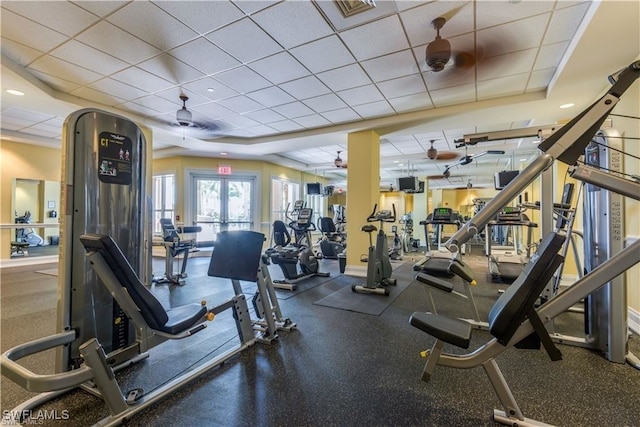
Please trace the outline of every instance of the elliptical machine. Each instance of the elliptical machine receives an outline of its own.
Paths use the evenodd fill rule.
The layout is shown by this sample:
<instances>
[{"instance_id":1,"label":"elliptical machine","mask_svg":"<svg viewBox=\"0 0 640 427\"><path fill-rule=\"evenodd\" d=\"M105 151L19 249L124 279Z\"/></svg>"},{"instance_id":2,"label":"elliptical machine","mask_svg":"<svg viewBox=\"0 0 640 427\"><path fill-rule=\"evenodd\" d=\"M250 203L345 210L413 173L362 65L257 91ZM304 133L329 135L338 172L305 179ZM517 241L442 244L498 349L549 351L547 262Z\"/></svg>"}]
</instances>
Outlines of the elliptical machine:
<instances>
[{"instance_id":1,"label":"elliptical machine","mask_svg":"<svg viewBox=\"0 0 640 427\"><path fill-rule=\"evenodd\" d=\"M311 231L317 230L311 219L314 211L310 208L300 208L296 220L290 222L289 226L297 237L296 245L291 245L291 237L286 227L282 221L275 221L273 225L273 235L276 246L268 249L266 253L274 264L279 265L285 278L284 280L273 280L274 287L293 291L297 288L296 283L312 276L329 277L331 273L325 272L319 272L319 264L317 259L314 255L311 247ZM305 246L301 246L301 242L306 242Z\"/></svg>"},{"instance_id":2,"label":"elliptical machine","mask_svg":"<svg viewBox=\"0 0 640 427\"><path fill-rule=\"evenodd\" d=\"M29 227L23 228L16 228L16 242L20 242L27 243L31 246L44 246L44 240L41 236L37 234L33 228ZM15 218L15 224L30 224L31 220L31 212L27 210L23 215Z\"/></svg>"},{"instance_id":3,"label":"elliptical machine","mask_svg":"<svg viewBox=\"0 0 640 427\"><path fill-rule=\"evenodd\" d=\"M381 210L377 212L377 204L375 204L372 212L367 219L367 223L376 222L380 223L379 230L376 226L369 224L362 226L361 230L368 233L370 245L368 251L366 285L352 285L352 292L379 294L387 296L391 293L386 286L395 286L397 283L396 279L391 279L392 267L390 261L386 235L383 228L384 222L395 222L396 218L396 214L395 205L392 205L393 212L388 210ZM378 229L375 247L373 244L372 233Z\"/></svg>"}]
</instances>

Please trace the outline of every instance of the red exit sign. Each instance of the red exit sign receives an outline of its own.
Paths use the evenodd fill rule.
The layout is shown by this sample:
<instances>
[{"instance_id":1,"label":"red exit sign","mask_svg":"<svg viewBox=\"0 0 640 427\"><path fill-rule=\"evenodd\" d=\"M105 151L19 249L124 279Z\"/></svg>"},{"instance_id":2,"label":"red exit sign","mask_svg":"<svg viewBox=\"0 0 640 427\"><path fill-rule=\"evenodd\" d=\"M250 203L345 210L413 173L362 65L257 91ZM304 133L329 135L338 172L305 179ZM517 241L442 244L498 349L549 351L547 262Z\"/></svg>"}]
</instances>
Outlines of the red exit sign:
<instances>
[{"instance_id":1,"label":"red exit sign","mask_svg":"<svg viewBox=\"0 0 640 427\"><path fill-rule=\"evenodd\" d=\"M218 168L218 174L223 175L231 175L232 173L232 167L229 165L219 165Z\"/></svg>"}]
</instances>

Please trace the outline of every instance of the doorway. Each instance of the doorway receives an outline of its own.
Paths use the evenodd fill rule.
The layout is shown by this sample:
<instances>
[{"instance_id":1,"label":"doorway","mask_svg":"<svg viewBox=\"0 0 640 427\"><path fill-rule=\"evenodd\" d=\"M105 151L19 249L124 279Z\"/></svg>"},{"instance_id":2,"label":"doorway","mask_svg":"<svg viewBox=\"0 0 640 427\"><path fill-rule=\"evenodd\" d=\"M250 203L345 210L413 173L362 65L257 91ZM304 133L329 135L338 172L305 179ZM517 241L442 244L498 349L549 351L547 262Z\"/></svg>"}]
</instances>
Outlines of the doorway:
<instances>
[{"instance_id":1,"label":"doorway","mask_svg":"<svg viewBox=\"0 0 640 427\"><path fill-rule=\"evenodd\" d=\"M255 177L249 176L222 176L211 174L192 174L190 182L192 224L202 227L202 231L196 234L196 246L212 246L218 232L230 230L252 230L254 225L255 207Z\"/></svg>"}]
</instances>

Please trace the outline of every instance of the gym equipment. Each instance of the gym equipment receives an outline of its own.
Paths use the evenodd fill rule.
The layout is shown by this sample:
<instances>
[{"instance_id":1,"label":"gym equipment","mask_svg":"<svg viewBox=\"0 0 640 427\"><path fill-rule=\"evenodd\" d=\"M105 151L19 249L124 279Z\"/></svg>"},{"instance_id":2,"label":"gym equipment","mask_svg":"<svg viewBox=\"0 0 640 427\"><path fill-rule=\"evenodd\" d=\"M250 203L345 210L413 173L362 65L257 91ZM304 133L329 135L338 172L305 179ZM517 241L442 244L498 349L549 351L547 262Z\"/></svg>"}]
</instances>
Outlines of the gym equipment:
<instances>
[{"instance_id":1,"label":"gym equipment","mask_svg":"<svg viewBox=\"0 0 640 427\"><path fill-rule=\"evenodd\" d=\"M529 220L522 207L505 207L496 217L496 219L489 221L486 226L486 246L485 253L488 259L489 272L493 281L514 280L520 275L530 256L533 229L538 225ZM523 228L527 228L527 238L524 249L521 244L522 239L518 231Z\"/></svg>"},{"instance_id":2,"label":"gym equipment","mask_svg":"<svg viewBox=\"0 0 640 427\"><path fill-rule=\"evenodd\" d=\"M320 248L323 258L334 259L338 259L338 255L344 252L346 248L346 237L342 232L338 231L332 217L320 217L318 220L318 229L323 235L319 241Z\"/></svg>"},{"instance_id":3,"label":"gym equipment","mask_svg":"<svg viewBox=\"0 0 640 427\"><path fill-rule=\"evenodd\" d=\"M319 264L310 247L311 239L311 232L316 230L315 224L312 222L313 210L309 208L300 208L297 215L297 219L288 224L296 236L304 236L296 238L296 244L291 246L291 237L286 227L282 221L274 221L272 238L276 245L266 251L270 259L274 264L279 265L285 278L284 280L273 280L275 287L288 290L295 290L297 282L314 276L329 277L331 273L319 271ZM301 247L301 241L307 244Z\"/></svg>"},{"instance_id":4,"label":"gym equipment","mask_svg":"<svg viewBox=\"0 0 640 427\"><path fill-rule=\"evenodd\" d=\"M33 228L29 227L16 229L16 238L15 242L20 243L25 243L29 246L44 246L44 240L41 236L37 234ZM30 211L25 211L24 215L15 218L15 224L30 224L31 219L31 215L32 215ZM24 245L15 245L18 247L24 247Z\"/></svg>"},{"instance_id":5,"label":"gym equipment","mask_svg":"<svg viewBox=\"0 0 640 427\"><path fill-rule=\"evenodd\" d=\"M451 264L449 270L451 273L462 279L463 289L463 293L456 291L453 283L449 281L423 273L418 273L415 278L418 281L423 284L428 297L429 311L437 315L436 305L431 292L433 290L455 295L468 301L471 307L473 318L466 318L460 319L469 323L476 329L488 330L488 326L487 322L481 321L471 287L477 285L472 269L459 259L454 259Z\"/></svg>"},{"instance_id":6,"label":"gym equipment","mask_svg":"<svg viewBox=\"0 0 640 427\"><path fill-rule=\"evenodd\" d=\"M455 257L452 253L442 246L443 232L444 225L455 225L458 230L461 226L460 216L450 208L436 208L433 213L428 216L426 220L420 221L420 225L423 225L427 244L427 252L425 256L413 266L414 270L442 276L452 277L453 273L449 271L450 264ZM436 245L436 249L431 249L431 239L428 232L428 225L434 226L435 235L433 240Z\"/></svg>"},{"instance_id":7,"label":"gym equipment","mask_svg":"<svg viewBox=\"0 0 640 427\"><path fill-rule=\"evenodd\" d=\"M413 252L417 252L417 251L420 246L420 241L413 238L413 221L411 213L402 215L402 216L398 223L402 226L402 231L400 235L401 247L401 252L404 254Z\"/></svg>"},{"instance_id":8,"label":"gym equipment","mask_svg":"<svg viewBox=\"0 0 640 427\"><path fill-rule=\"evenodd\" d=\"M385 286L396 286L396 279L391 279L392 269L390 261L386 235L383 226L384 222L395 222L396 216L395 205L392 205L392 211L386 210L377 211L377 204L375 204L373 210L367 219L367 223L376 222L380 222L379 229L375 226L369 224L362 226L361 230L368 233L370 246L369 245L367 260L367 273L365 285L352 285L352 291L362 293L373 293L387 296L391 293ZM372 233L378 230L375 247L373 244Z\"/></svg>"},{"instance_id":9,"label":"gym equipment","mask_svg":"<svg viewBox=\"0 0 640 427\"><path fill-rule=\"evenodd\" d=\"M622 244L624 239L622 232L622 206L620 196L630 197L635 200L640 200L640 183L618 172L612 173L584 162L585 155L601 156L602 152L587 148L595 138L598 142L608 134L597 131L625 92L640 76L640 61L636 61L608 78L613 85L606 93L538 146L541 152L521 173L445 244L453 253L482 228L501 208L509 203L557 159L570 165L569 173L573 178L600 188L592 195L603 194L607 189L610 195L609 203L599 210L595 215L608 215L613 218L610 231L605 226L590 230L594 238L596 233ZM626 361L635 365L637 358L628 352L626 308L625 298L626 288L622 273L640 261L640 241L635 241L616 253L613 246L609 247L606 255L599 260L607 259L578 280L567 289L541 306L539 310L542 319L552 319L597 290L604 289L593 297L601 302L599 307L595 301L589 310L593 312L590 318L604 322L598 327L591 328L590 343L604 352L609 360L622 363ZM622 165L620 157L621 152L612 150L609 154L614 171ZM617 277L622 281L615 286L609 282ZM616 137L611 140L622 142L622 138ZM585 240L591 244L591 238L585 235Z\"/></svg>"},{"instance_id":10,"label":"gym equipment","mask_svg":"<svg viewBox=\"0 0 640 427\"><path fill-rule=\"evenodd\" d=\"M393 235L393 244L389 251L389 258L392 260L401 260L402 258L401 253L402 255L402 244L400 236L398 233L398 228L395 224L391 227L391 231Z\"/></svg>"},{"instance_id":11,"label":"gym equipment","mask_svg":"<svg viewBox=\"0 0 640 427\"><path fill-rule=\"evenodd\" d=\"M529 426L542 424L525 418L517 404L496 362L495 358L512 346L519 348L540 348L541 342L552 361L560 360L562 356L551 340L542 319L547 320L541 310L535 310L535 302L558 266L562 261L562 257L558 254L563 242L563 236L553 232L544 238L539 250L520 276L498 299L489 312L489 331L494 338L471 353L465 354L451 354L443 353L443 347L445 343L466 349L470 346L472 327L468 322L431 313L415 312L410 316L410 324L435 338L435 343L429 352L422 375L422 380L428 382L435 371L437 365L447 366L461 369L467 369L479 366L483 367L504 409L503 411L494 410L493 417L496 422L512 426Z\"/></svg>"},{"instance_id":12,"label":"gym equipment","mask_svg":"<svg viewBox=\"0 0 640 427\"><path fill-rule=\"evenodd\" d=\"M162 227L163 243L166 252L165 265L165 273L161 276L153 277L152 282L157 284L166 283L183 286L187 277L186 268L188 259L189 251L195 248L195 240L185 240L180 238L180 233L195 233L203 231L200 226L193 226L176 228L170 218L161 218L159 221ZM182 260L179 274L173 271L176 257L182 255Z\"/></svg>"}]
</instances>

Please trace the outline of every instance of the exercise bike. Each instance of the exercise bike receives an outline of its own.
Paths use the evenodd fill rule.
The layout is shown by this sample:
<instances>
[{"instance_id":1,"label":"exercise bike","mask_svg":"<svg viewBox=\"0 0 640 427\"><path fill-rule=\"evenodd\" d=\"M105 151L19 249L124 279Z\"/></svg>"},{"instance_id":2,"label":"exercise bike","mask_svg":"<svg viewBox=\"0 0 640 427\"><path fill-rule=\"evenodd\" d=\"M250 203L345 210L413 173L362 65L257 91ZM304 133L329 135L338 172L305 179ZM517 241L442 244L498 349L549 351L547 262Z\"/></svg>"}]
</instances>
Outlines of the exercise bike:
<instances>
[{"instance_id":1,"label":"exercise bike","mask_svg":"<svg viewBox=\"0 0 640 427\"><path fill-rule=\"evenodd\" d=\"M285 278L284 280L273 280L274 287L289 290L295 290L297 282L314 276L329 277L331 273L319 271L319 264L311 248L311 232L316 230L315 224L311 220L313 213L312 208L300 208L296 220L290 222L289 226L298 237L295 245L291 245L291 237L286 227L282 221L275 221L273 225L273 239L276 245L265 252L274 264L279 265Z\"/></svg>"},{"instance_id":2,"label":"exercise bike","mask_svg":"<svg viewBox=\"0 0 640 427\"><path fill-rule=\"evenodd\" d=\"M386 286L393 286L397 284L396 279L391 279L392 267L390 261L386 235L383 228L384 222L395 222L396 218L396 214L395 205L392 205L393 212L388 210L381 210L377 212L377 204L375 204L372 212L367 219L367 223L376 222L380 222L379 231L376 226L369 224L362 226L361 230L368 233L370 245L368 250L367 263L367 276L365 285L353 285L351 291L361 293L373 293L387 296L391 293ZM373 245L372 234L376 230L378 231L375 246Z\"/></svg>"}]
</instances>

